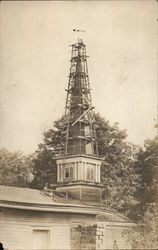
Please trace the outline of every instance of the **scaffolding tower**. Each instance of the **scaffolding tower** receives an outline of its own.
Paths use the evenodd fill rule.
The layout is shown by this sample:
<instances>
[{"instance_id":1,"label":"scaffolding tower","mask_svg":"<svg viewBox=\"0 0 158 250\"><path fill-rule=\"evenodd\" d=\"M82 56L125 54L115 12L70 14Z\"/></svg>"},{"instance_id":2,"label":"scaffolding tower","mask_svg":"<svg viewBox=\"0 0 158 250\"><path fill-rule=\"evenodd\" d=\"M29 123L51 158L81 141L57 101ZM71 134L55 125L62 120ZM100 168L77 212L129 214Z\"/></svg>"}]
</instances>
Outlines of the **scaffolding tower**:
<instances>
[{"instance_id":1,"label":"scaffolding tower","mask_svg":"<svg viewBox=\"0 0 158 250\"><path fill-rule=\"evenodd\" d=\"M89 155L98 156L98 151L95 128L94 119L93 109L91 97L91 93L88 72L87 59L86 50L86 46L81 39L78 43L72 44L70 66L70 71L69 75L68 88L66 89L67 93L64 120L62 130L62 146L64 146L62 153L63 152L65 156L72 155L84 154Z\"/></svg>"}]
</instances>

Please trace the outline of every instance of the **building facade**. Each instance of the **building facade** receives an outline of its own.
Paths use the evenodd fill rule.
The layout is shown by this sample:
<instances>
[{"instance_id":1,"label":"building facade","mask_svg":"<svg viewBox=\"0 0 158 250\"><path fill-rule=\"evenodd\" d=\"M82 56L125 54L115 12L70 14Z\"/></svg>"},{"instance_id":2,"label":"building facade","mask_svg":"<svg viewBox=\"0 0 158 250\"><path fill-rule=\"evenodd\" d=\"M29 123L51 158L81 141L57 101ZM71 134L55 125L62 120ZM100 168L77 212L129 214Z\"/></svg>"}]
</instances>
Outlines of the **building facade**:
<instances>
[{"instance_id":1,"label":"building facade","mask_svg":"<svg viewBox=\"0 0 158 250\"><path fill-rule=\"evenodd\" d=\"M126 230L130 227L135 225L130 220L115 211L111 210L100 204L90 205L80 201L61 196L60 193L56 192L49 196L43 192L36 190L4 186L0 186L0 242L2 242L5 249L11 250L22 249L55 249L77 249L116 249L115 246L117 244L118 249L130 249L126 235Z\"/></svg>"}]
</instances>

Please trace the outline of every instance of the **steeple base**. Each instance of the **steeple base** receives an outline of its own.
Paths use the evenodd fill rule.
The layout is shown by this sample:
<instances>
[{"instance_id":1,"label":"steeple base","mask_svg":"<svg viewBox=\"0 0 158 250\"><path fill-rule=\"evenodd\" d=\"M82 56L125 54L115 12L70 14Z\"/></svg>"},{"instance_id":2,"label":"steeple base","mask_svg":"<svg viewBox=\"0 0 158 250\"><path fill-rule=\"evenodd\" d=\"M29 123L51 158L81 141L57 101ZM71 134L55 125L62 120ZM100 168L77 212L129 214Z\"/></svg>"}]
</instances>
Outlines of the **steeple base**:
<instances>
[{"instance_id":1,"label":"steeple base","mask_svg":"<svg viewBox=\"0 0 158 250\"><path fill-rule=\"evenodd\" d=\"M101 200L101 194L102 186L100 183L100 171L101 163L102 159L98 157L94 156L86 155L74 155L72 156L68 156L63 159L64 158L57 158L58 178L58 184L57 191L63 192L68 194L69 197L83 201L100 202Z\"/></svg>"},{"instance_id":2,"label":"steeple base","mask_svg":"<svg viewBox=\"0 0 158 250\"><path fill-rule=\"evenodd\" d=\"M79 200L85 202L101 202L101 200L102 186L100 185L97 186L93 184L94 185L89 185L85 183L81 182L76 182L78 183L69 184L59 187L57 187L57 191L63 192L67 194L68 197Z\"/></svg>"}]
</instances>

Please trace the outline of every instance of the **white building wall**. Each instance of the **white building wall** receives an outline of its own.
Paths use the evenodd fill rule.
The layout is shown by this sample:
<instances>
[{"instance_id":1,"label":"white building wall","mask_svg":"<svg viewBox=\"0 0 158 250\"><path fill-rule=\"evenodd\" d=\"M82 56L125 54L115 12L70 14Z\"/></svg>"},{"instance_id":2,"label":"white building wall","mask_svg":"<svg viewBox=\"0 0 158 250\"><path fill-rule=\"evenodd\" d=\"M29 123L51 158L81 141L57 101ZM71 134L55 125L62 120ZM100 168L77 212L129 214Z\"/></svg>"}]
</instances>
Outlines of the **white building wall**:
<instances>
[{"instance_id":1,"label":"white building wall","mask_svg":"<svg viewBox=\"0 0 158 250\"><path fill-rule=\"evenodd\" d=\"M32 224L31 222L20 222L0 220L0 241L2 242L5 249L39 249L45 247L48 249L70 249L70 224L63 224L49 223L51 224L46 223L42 225L39 223ZM47 240L47 244L45 243Z\"/></svg>"},{"instance_id":2,"label":"white building wall","mask_svg":"<svg viewBox=\"0 0 158 250\"><path fill-rule=\"evenodd\" d=\"M76 223L83 223L96 220L95 219L94 216L80 215L75 214L57 213L28 211L7 209L0 210L0 242L2 242L5 249L11 250L24 249L38 249L42 246L48 245L46 249L55 249L53 250L62 249L70 249L70 230L71 224ZM43 238L43 243L41 242ZM45 243L47 240L47 244Z\"/></svg>"},{"instance_id":3,"label":"white building wall","mask_svg":"<svg viewBox=\"0 0 158 250\"><path fill-rule=\"evenodd\" d=\"M64 250L68 249L70 250L70 225L68 224L56 224L53 226L52 235L52 249L62 249L60 250L66 249Z\"/></svg>"},{"instance_id":4,"label":"white building wall","mask_svg":"<svg viewBox=\"0 0 158 250\"><path fill-rule=\"evenodd\" d=\"M18 249L31 248L31 243L30 239L31 233L31 229L29 225L25 225L27 224L21 222L15 221L0 220L0 240L3 244L4 248L9 249Z\"/></svg>"}]
</instances>

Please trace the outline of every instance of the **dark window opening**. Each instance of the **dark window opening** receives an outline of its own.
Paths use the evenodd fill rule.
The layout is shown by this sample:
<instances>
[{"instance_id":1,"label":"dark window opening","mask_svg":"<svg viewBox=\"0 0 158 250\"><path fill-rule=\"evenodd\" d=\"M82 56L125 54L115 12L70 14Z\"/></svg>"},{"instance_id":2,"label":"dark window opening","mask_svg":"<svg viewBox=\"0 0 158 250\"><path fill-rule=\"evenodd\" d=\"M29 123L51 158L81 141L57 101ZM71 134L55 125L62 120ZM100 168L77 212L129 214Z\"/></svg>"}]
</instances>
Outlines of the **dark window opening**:
<instances>
[{"instance_id":1,"label":"dark window opening","mask_svg":"<svg viewBox=\"0 0 158 250\"><path fill-rule=\"evenodd\" d=\"M66 167L64 171L64 175L65 179L72 179L74 174L74 171L73 166L69 166L67 167Z\"/></svg>"}]
</instances>

